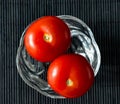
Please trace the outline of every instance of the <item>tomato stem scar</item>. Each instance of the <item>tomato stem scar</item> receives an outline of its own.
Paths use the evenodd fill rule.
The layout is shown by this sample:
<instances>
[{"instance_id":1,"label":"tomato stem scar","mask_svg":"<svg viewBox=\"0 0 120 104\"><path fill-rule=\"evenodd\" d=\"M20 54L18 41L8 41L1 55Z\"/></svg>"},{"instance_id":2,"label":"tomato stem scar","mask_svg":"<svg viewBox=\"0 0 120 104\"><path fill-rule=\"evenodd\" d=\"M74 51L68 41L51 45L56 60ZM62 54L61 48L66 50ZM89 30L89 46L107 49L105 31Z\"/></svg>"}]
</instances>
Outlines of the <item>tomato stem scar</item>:
<instances>
[{"instance_id":1,"label":"tomato stem scar","mask_svg":"<svg viewBox=\"0 0 120 104\"><path fill-rule=\"evenodd\" d=\"M48 34L45 33L43 36L43 39L47 42L51 42L52 40L52 36Z\"/></svg>"},{"instance_id":2,"label":"tomato stem scar","mask_svg":"<svg viewBox=\"0 0 120 104\"><path fill-rule=\"evenodd\" d=\"M72 86L73 85L73 81L70 79L69 79L66 81L67 85L68 86Z\"/></svg>"}]
</instances>

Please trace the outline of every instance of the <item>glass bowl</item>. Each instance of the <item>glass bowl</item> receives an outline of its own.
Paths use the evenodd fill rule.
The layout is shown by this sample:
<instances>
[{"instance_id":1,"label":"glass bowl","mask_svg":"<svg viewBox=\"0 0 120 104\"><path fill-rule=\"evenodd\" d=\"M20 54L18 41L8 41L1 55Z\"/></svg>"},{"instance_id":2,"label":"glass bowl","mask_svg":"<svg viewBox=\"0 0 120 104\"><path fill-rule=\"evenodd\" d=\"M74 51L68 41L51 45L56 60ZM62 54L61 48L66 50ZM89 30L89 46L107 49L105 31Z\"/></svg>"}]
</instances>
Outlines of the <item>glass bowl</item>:
<instances>
[{"instance_id":1,"label":"glass bowl","mask_svg":"<svg viewBox=\"0 0 120 104\"><path fill-rule=\"evenodd\" d=\"M100 65L101 61L101 58L100 51L97 44L95 40L92 32L90 28L81 20L75 17L68 15L59 15L61 16L56 16L58 17L64 21L68 26L71 32L72 41L71 46L68 50L68 53L73 52L71 53L79 54L85 57L88 61L92 67L94 72L94 76L96 76L99 70ZM49 66L50 63L49 62L45 63L39 62L35 60L31 57L29 55L26 51L23 43L24 37L24 33L25 35L26 30L29 26L28 24L28 26L24 31L21 37L20 42L17 53L16 61L17 69L21 77L28 85L36 90L42 94L51 98L63 98L65 97L61 96L53 91L47 82L46 77L47 70Z\"/></svg>"}]
</instances>

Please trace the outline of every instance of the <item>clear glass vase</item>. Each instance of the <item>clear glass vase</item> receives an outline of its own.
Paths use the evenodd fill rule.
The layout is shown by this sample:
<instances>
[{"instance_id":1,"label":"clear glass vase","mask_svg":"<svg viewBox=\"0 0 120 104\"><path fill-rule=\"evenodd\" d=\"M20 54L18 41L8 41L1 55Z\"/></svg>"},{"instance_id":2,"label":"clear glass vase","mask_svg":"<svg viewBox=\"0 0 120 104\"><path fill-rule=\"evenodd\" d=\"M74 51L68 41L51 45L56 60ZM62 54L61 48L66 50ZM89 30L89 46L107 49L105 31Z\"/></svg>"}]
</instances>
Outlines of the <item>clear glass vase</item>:
<instances>
[{"instance_id":1,"label":"clear glass vase","mask_svg":"<svg viewBox=\"0 0 120 104\"><path fill-rule=\"evenodd\" d=\"M59 15L61 16L56 16L62 19L68 26L71 32L72 41L71 46L68 50L68 53L73 52L71 53L79 54L85 57L88 61L92 67L94 72L95 77L96 76L98 72L100 67L101 59L100 51L97 44L95 40L92 32L90 28L81 20L75 17L67 15ZM42 94L51 98L63 98L65 97L61 96L53 91L47 82L46 77L47 70L49 66L50 63L49 62L45 63L39 62L35 60L31 57L29 55L26 51L23 43L24 37L24 33L25 35L26 30L29 26L24 30L24 31L21 37L20 42L17 53L16 62L17 68L19 73L22 78L28 85L36 90Z\"/></svg>"}]
</instances>

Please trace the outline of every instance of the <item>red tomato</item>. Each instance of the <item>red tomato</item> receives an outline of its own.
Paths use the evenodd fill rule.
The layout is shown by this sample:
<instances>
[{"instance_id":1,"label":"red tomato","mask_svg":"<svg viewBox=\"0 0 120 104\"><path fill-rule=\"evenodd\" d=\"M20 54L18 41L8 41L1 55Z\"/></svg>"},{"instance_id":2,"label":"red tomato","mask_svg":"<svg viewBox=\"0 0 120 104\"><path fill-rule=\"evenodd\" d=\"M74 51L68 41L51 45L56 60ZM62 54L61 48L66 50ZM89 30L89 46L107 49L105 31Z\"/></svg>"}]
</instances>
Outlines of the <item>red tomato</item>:
<instances>
[{"instance_id":1,"label":"red tomato","mask_svg":"<svg viewBox=\"0 0 120 104\"><path fill-rule=\"evenodd\" d=\"M47 78L49 84L54 91L63 96L69 98L73 98L78 97L82 95L88 91L92 85L94 81L94 75L93 70L89 63L88 62L83 56L75 54L66 54L68 55L63 55L55 59L50 65L48 69Z\"/></svg>"},{"instance_id":2,"label":"red tomato","mask_svg":"<svg viewBox=\"0 0 120 104\"><path fill-rule=\"evenodd\" d=\"M68 27L62 20L57 17L53 16L45 16L38 19L31 24L30 25L26 31L25 34L24 41L25 47L30 56L31 56L35 59L42 62L52 61L54 59L58 56L64 53L69 48L71 41L70 31Z\"/></svg>"}]
</instances>

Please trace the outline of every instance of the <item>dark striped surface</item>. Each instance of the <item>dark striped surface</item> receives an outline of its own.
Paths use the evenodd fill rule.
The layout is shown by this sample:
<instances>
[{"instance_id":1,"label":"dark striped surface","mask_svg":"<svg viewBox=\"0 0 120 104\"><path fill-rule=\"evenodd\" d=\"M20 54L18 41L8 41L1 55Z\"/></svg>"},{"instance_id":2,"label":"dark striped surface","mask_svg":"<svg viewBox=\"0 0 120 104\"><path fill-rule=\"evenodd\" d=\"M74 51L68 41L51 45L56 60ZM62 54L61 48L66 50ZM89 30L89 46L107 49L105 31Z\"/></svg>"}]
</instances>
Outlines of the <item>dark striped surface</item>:
<instances>
[{"instance_id":1,"label":"dark striped surface","mask_svg":"<svg viewBox=\"0 0 120 104\"><path fill-rule=\"evenodd\" d=\"M119 43L120 39L120 0L0 0L0 104L120 104L120 59L119 61L120 45ZM89 92L80 98L74 99L59 100L55 99L51 99L44 96L40 94L25 84L17 72L15 60L16 58L16 52L19 44L19 40L22 33L25 27L31 22L35 19L44 15L60 15L62 14L72 15L81 19L87 23L90 27L95 35L96 40L100 48L102 57L102 61L100 70L96 78L94 85Z\"/></svg>"}]
</instances>

